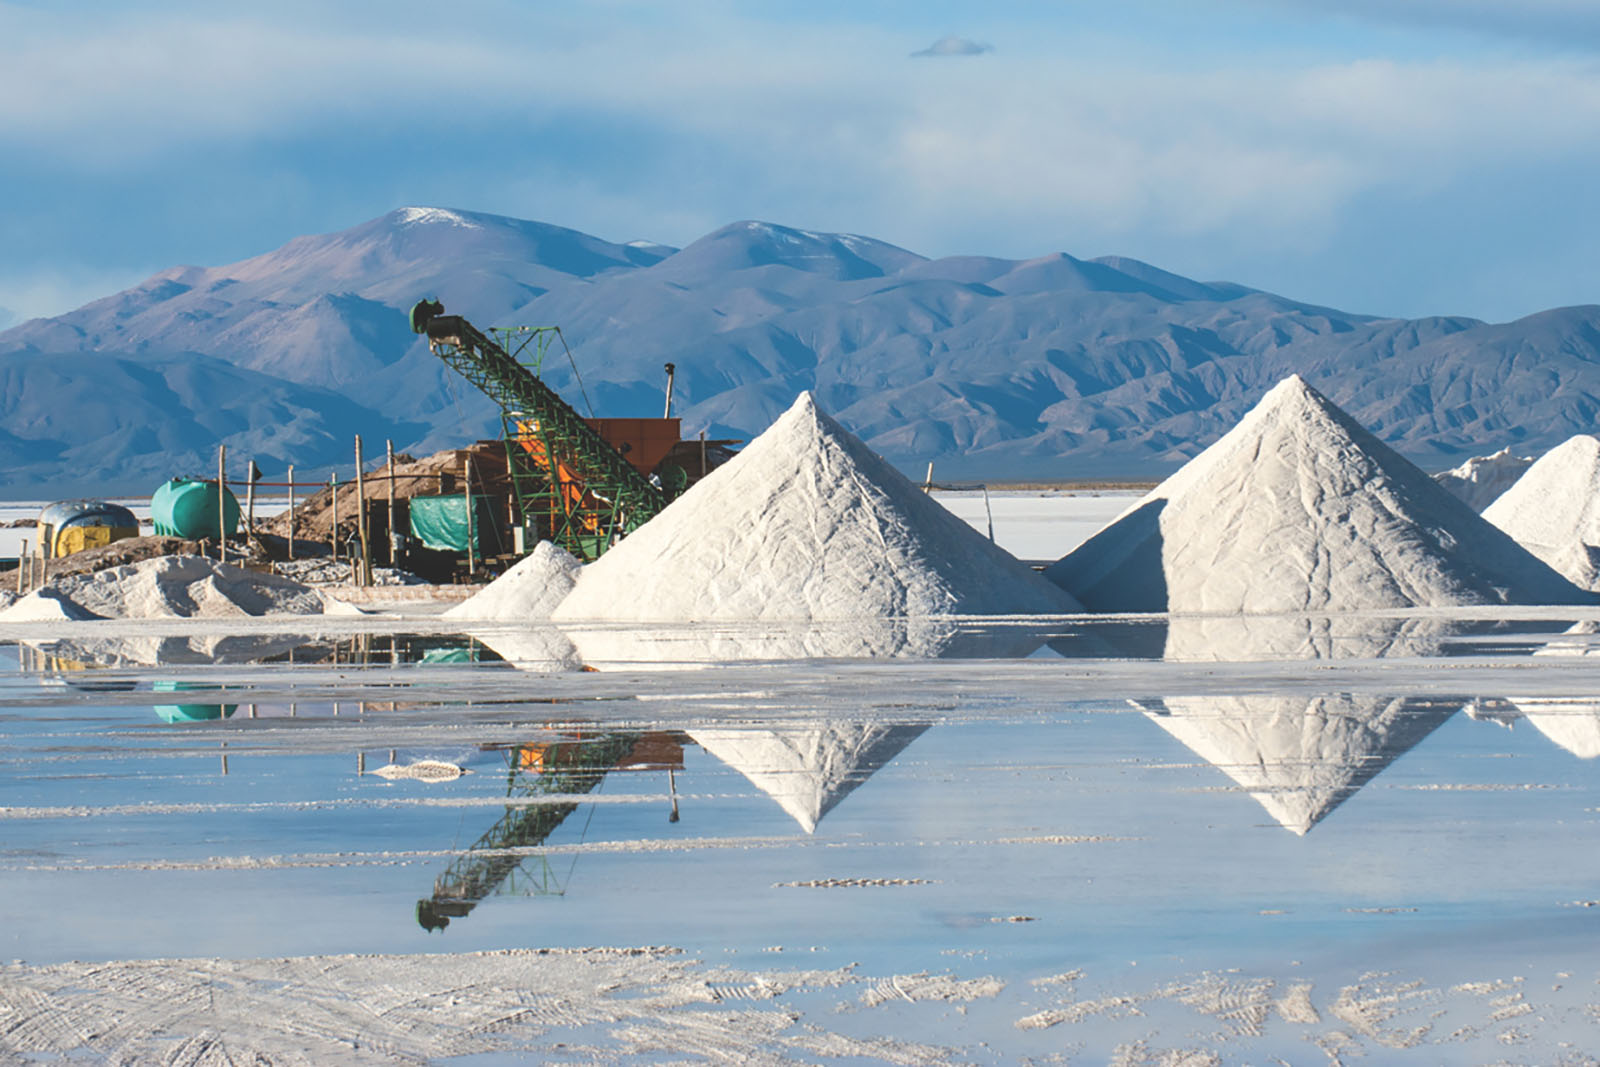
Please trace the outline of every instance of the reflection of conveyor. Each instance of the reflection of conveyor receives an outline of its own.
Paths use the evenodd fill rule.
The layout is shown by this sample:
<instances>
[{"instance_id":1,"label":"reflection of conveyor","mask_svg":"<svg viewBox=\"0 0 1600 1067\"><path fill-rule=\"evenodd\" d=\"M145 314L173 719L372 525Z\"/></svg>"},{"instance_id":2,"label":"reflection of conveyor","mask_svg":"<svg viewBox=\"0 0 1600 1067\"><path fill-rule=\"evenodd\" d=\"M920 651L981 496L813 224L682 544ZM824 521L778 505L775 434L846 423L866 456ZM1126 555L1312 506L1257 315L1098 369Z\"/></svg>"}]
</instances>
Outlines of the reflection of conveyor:
<instances>
[{"instance_id":1,"label":"reflection of conveyor","mask_svg":"<svg viewBox=\"0 0 1600 1067\"><path fill-rule=\"evenodd\" d=\"M436 879L432 896L417 903L417 921L427 930L443 930L451 919L467 916L479 901L494 893L520 866L525 857L519 851L542 844L579 806L577 800L509 806L504 815ZM611 769L621 766L681 766L681 750L675 741L665 741L676 756L648 751L650 742L665 740L661 736L619 732L581 740L522 745L506 751L509 762L508 797L535 798L546 796L581 796L594 790Z\"/></svg>"}]
</instances>

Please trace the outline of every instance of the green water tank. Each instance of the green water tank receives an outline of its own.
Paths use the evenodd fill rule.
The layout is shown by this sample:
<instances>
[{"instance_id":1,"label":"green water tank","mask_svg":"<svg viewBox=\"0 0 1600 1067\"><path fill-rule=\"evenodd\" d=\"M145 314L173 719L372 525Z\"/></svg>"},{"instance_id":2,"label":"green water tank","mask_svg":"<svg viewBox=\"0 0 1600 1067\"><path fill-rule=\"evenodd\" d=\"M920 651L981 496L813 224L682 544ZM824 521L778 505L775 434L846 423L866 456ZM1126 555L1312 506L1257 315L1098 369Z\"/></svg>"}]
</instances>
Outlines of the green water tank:
<instances>
[{"instance_id":1,"label":"green water tank","mask_svg":"<svg viewBox=\"0 0 1600 1067\"><path fill-rule=\"evenodd\" d=\"M161 485L152 496L151 511L156 535L179 537L192 540L217 537L219 528L218 514L219 506L217 481L209 480L175 478ZM224 489L221 503L223 524L229 537L237 532L240 518L240 507L232 492Z\"/></svg>"}]
</instances>

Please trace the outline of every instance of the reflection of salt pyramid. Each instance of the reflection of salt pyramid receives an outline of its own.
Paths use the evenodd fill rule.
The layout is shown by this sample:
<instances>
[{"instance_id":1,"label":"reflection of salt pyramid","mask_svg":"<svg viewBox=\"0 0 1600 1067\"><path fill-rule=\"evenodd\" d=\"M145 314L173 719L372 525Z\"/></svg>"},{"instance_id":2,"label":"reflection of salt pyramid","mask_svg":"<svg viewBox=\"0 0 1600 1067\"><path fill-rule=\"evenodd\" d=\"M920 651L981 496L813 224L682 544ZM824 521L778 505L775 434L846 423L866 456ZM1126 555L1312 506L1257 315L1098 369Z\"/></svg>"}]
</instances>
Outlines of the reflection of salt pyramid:
<instances>
[{"instance_id":1,"label":"reflection of salt pyramid","mask_svg":"<svg viewBox=\"0 0 1600 1067\"><path fill-rule=\"evenodd\" d=\"M1600 702L1521 698L1511 701L1523 718L1556 744L1582 759L1600 758Z\"/></svg>"},{"instance_id":2,"label":"reflection of salt pyramid","mask_svg":"<svg viewBox=\"0 0 1600 1067\"><path fill-rule=\"evenodd\" d=\"M772 797L808 833L813 833L821 819L853 790L902 751L928 728L926 724L881 725L850 723L831 723L761 729L709 728L688 731L691 738L705 750L746 777L754 785Z\"/></svg>"},{"instance_id":3,"label":"reflection of salt pyramid","mask_svg":"<svg viewBox=\"0 0 1600 1067\"><path fill-rule=\"evenodd\" d=\"M1302 835L1455 712L1462 701L1448 698L1360 698L1337 694L1308 700L1296 697L1221 697L1171 698L1151 707L1151 718L1192 751L1215 765L1246 790L1285 828Z\"/></svg>"},{"instance_id":4,"label":"reflection of salt pyramid","mask_svg":"<svg viewBox=\"0 0 1600 1067\"><path fill-rule=\"evenodd\" d=\"M1483 512L1483 517L1515 539L1518 543L1580 587L1593 590L1600 589L1600 439L1589 435L1576 435L1545 455Z\"/></svg>"},{"instance_id":5,"label":"reflection of salt pyramid","mask_svg":"<svg viewBox=\"0 0 1600 1067\"><path fill-rule=\"evenodd\" d=\"M1079 610L1077 603L951 514L820 410L807 392L756 441L587 568L552 617L559 620L850 619L959 614L1052 614Z\"/></svg>"},{"instance_id":6,"label":"reflection of salt pyramid","mask_svg":"<svg viewBox=\"0 0 1600 1067\"><path fill-rule=\"evenodd\" d=\"M1239 613L1371 609L1497 603L1575 603L1589 599L1294 375L1281 382L1233 429L1099 533L1050 568L1046 575L1095 610Z\"/></svg>"}]
</instances>

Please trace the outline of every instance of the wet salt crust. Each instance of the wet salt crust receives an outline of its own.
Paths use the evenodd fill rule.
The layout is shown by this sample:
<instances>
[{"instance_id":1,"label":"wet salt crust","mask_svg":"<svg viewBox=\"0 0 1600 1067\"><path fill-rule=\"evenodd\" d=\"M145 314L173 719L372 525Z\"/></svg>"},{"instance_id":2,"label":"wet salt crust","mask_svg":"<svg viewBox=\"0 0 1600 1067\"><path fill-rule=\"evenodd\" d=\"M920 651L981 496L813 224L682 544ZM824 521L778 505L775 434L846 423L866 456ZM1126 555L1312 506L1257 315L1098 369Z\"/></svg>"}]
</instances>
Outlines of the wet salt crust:
<instances>
[{"instance_id":1,"label":"wet salt crust","mask_svg":"<svg viewBox=\"0 0 1600 1067\"><path fill-rule=\"evenodd\" d=\"M1511 536L1517 542L1581 588L1600 591L1600 497L1600 439L1590 435L1576 435L1545 455L1483 512L1483 518Z\"/></svg>"},{"instance_id":2,"label":"wet salt crust","mask_svg":"<svg viewBox=\"0 0 1600 1067\"><path fill-rule=\"evenodd\" d=\"M541 541L531 553L474 596L444 613L445 618L508 620L544 620L570 592L583 566L579 560L564 549L548 541Z\"/></svg>"},{"instance_id":3,"label":"wet salt crust","mask_svg":"<svg viewBox=\"0 0 1600 1067\"><path fill-rule=\"evenodd\" d=\"M572 592L552 613L555 620L848 619L959 615L1058 614L1081 610L1076 601L1038 576L920 490L817 407L809 393L802 393L790 410L744 450L583 571Z\"/></svg>"},{"instance_id":4,"label":"wet salt crust","mask_svg":"<svg viewBox=\"0 0 1600 1067\"><path fill-rule=\"evenodd\" d=\"M277 615L321 615L330 609L355 611L292 579L249 571L200 556L165 556L91 573L59 577L0 612L0 621L222 617Z\"/></svg>"},{"instance_id":5,"label":"wet salt crust","mask_svg":"<svg viewBox=\"0 0 1600 1067\"><path fill-rule=\"evenodd\" d=\"M1434 475L1436 481L1476 511L1481 513L1520 478L1535 462L1533 457L1514 455L1509 447L1487 456L1470 458L1457 467Z\"/></svg>"},{"instance_id":6,"label":"wet salt crust","mask_svg":"<svg viewBox=\"0 0 1600 1067\"><path fill-rule=\"evenodd\" d=\"M1221 614L1357 610L1511 603L1566 604L1592 602L1592 595L1578 589L1352 420L1296 375L1277 384L1238 426L1143 498L1104 530L1050 567L1045 574L1095 611L1161 611Z\"/></svg>"}]
</instances>

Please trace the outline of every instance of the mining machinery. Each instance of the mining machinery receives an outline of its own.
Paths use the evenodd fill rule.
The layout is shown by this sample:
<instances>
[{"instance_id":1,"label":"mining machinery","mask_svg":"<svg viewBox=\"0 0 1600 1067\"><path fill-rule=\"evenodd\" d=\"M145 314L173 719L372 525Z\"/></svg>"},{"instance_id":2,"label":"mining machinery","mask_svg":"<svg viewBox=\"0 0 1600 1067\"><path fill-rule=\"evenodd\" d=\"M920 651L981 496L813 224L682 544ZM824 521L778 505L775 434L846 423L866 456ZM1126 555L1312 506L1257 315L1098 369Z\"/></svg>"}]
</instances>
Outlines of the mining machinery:
<instances>
[{"instance_id":1,"label":"mining machinery","mask_svg":"<svg viewBox=\"0 0 1600 1067\"><path fill-rule=\"evenodd\" d=\"M414 332L427 337L431 351L499 405L511 483L524 526L540 537L561 545L586 562L594 560L619 539L656 515L687 480L682 468L664 465L653 480L651 468L678 442L677 420L593 420L584 418L536 373L548 348L557 341L566 344L557 327L518 327L497 331L503 341L494 340L458 315L445 315L441 302L423 299L412 308L409 321ZM603 432L611 423L628 424L641 447L625 440L621 449Z\"/></svg>"}]
</instances>

